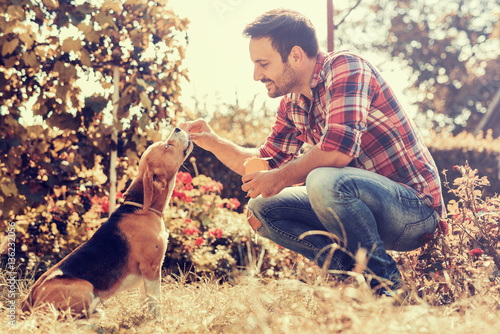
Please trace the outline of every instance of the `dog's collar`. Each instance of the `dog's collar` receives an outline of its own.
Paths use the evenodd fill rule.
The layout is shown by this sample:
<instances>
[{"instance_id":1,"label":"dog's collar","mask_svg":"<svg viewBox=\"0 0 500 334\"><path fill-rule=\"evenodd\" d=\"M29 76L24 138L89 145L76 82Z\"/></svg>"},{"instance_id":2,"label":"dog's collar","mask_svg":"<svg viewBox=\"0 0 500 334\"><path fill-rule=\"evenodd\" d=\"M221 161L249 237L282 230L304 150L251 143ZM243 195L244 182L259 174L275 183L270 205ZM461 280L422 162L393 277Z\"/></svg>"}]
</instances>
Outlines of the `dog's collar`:
<instances>
[{"instance_id":1,"label":"dog's collar","mask_svg":"<svg viewBox=\"0 0 500 334\"><path fill-rule=\"evenodd\" d=\"M143 205L138 203L129 201L126 201L122 204L125 205L129 205L141 208L143 208ZM149 208L149 210L155 213L161 217L163 217L163 213L158 210L157 210L153 208Z\"/></svg>"}]
</instances>

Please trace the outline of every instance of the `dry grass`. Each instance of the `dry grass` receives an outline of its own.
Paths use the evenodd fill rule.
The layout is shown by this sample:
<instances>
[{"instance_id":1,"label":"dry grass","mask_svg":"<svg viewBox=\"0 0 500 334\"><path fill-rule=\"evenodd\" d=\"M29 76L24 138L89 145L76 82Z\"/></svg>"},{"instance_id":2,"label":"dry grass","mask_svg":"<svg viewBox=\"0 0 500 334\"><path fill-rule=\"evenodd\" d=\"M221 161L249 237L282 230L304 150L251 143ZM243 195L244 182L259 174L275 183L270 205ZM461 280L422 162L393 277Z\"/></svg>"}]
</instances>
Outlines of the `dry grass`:
<instances>
[{"instance_id":1,"label":"dry grass","mask_svg":"<svg viewBox=\"0 0 500 334\"><path fill-rule=\"evenodd\" d=\"M120 294L109 299L102 306L103 315L101 319L81 320L70 319L56 321L56 314L38 314L17 322L14 328L6 322L7 311L3 308L0 332L5 333L129 333L339 333L436 333L498 333L500 318L488 305L482 296L446 306L432 307L417 298L398 307L391 298L377 298L361 287L340 284L334 281L326 281L319 278L307 283L290 279L268 280L242 276L234 284L220 283L207 279L194 283L187 283L183 277L177 279L167 278L163 283L163 320L158 322L150 316L141 302L139 292L134 290ZM23 297L27 287L20 287Z\"/></svg>"}]
</instances>

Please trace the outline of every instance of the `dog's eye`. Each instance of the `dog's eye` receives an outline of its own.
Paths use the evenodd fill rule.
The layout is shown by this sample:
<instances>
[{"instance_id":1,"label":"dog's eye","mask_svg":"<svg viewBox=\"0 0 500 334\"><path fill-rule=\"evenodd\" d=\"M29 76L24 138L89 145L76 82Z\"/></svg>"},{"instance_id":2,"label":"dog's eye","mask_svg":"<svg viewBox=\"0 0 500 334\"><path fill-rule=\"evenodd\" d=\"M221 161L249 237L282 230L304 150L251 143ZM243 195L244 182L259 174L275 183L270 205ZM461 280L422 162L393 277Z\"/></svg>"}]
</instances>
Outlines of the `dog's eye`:
<instances>
[{"instance_id":1,"label":"dog's eye","mask_svg":"<svg viewBox=\"0 0 500 334\"><path fill-rule=\"evenodd\" d=\"M170 144L166 144L165 146L165 150L167 150L171 145Z\"/></svg>"},{"instance_id":2,"label":"dog's eye","mask_svg":"<svg viewBox=\"0 0 500 334\"><path fill-rule=\"evenodd\" d=\"M158 181L158 177L155 173L153 176L153 181Z\"/></svg>"}]
</instances>

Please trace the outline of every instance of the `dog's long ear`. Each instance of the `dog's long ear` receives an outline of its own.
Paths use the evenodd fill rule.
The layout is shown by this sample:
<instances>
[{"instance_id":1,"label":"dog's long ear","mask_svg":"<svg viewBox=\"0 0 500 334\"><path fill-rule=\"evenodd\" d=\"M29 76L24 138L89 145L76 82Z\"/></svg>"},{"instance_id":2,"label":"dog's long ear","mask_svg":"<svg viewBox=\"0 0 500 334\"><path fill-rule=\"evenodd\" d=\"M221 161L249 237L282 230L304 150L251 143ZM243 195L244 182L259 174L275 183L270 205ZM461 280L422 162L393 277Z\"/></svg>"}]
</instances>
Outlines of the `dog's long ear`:
<instances>
[{"instance_id":1,"label":"dog's long ear","mask_svg":"<svg viewBox=\"0 0 500 334\"><path fill-rule=\"evenodd\" d=\"M152 204L156 196L160 194L165 190L168 185L165 176L160 173L156 174L148 168L145 172L143 178L144 195L144 199L143 208L144 212L148 211Z\"/></svg>"},{"instance_id":2,"label":"dog's long ear","mask_svg":"<svg viewBox=\"0 0 500 334\"><path fill-rule=\"evenodd\" d=\"M154 176L153 172L148 169L150 168L147 168L143 176L143 196L144 200L143 205L143 212L147 212L151 206L153 198L154 192Z\"/></svg>"}]
</instances>

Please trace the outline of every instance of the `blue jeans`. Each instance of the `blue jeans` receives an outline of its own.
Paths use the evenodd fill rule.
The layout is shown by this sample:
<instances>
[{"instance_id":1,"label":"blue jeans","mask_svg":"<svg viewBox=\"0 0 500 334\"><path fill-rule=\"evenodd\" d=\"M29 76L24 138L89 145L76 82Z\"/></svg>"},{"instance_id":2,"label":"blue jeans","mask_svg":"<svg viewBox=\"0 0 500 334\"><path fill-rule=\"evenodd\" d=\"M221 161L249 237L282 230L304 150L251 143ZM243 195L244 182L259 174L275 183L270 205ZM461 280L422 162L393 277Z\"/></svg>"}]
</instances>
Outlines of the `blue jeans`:
<instances>
[{"instance_id":1,"label":"blue jeans","mask_svg":"<svg viewBox=\"0 0 500 334\"><path fill-rule=\"evenodd\" d=\"M414 191L381 175L357 168L346 167L344 168L319 168L312 171L307 177L306 186L290 187L285 189L277 195L267 198L258 197L249 201L249 208L262 225L257 231L258 234L269 239L282 246L299 253L311 260L315 260L321 267L328 259L329 249L332 245L332 239L326 233L309 235L304 238L299 238L304 232L315 231L330 232L338 237L339 243L354 255L359 248L365 248L369 254L368 269L378 276L398 284L401 276L394 260L385 250L409 251L420 247L419 240L423 234L435 232L439 216L435 211L416 196ZM328 266L330 270L350 271L355 264L351 255L340 250L336 250ZM373 286L379 283L374 281Z\"/></svg>"}]
</instances>

